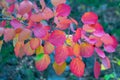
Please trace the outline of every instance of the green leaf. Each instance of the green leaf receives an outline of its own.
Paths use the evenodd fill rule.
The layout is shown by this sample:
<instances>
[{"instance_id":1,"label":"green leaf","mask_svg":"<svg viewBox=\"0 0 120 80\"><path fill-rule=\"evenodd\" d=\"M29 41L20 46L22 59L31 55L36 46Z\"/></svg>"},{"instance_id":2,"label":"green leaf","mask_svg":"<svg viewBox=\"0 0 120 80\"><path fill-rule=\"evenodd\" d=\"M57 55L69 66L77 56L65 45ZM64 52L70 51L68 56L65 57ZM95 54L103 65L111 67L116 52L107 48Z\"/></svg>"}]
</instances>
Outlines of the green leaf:
<instances>
[{"instance_id":1,"label":"green leaf","mask_svg":"<svg viewBox=\"0 0 120 80\"><path fill-rule=\"evenodd\" d=\"M37 61L42 59L44 55L44 53L39 53L41 54L36 55L35 60Z\"/></svg>"}]
</instances>

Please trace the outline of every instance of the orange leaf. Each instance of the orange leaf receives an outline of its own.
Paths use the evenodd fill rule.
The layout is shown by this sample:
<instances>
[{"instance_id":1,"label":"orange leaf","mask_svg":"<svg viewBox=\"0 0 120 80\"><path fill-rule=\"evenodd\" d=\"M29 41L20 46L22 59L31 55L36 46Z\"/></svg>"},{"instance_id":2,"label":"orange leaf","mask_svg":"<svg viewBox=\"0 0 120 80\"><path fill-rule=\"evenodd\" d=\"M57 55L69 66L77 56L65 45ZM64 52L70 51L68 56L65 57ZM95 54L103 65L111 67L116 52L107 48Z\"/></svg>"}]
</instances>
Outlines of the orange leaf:
<instances>
[{"instance_id":1,"label":"orange leaf","mask_svg":"<svg viewBox=\"0 0 120 80\"><path fill-rule=\"evenodd\" d=\"M46 41L44 47L44 53L49 54L53 52L54 48L54 47L51 43Z\"/></svg>"},{"instance_id":2,"label":"orange leaf","mask_svg":"<svg viewBox=\"0 0 120 80\"><path fill-rule=\"evenodd\" d=\"M39 71L43 71L47 68L50 63L50 58L48 54L46 54L42 57L43 58L35 62L36 67Z\"/></svg>"},{"instance_id":3,"label":"orange leaf","mask_svg":"<svg viewBox=\"0 0 120 80\"><path fill-rule=\"evenodd\" d=\"M51 0L51 2L54 6L58 6L59 4L66 3L66 0Z\"/></svg>"},{"instance_id":4,"label":"orange leaf","mask_svg":"<svg viewBox=\"0 0 120 80\"><path fill-rule=\"evenodd\" d=\"M53 64L53 68L55 71L57 75L61 75L64 71L66 67L66 62L65 62L60 65L55 62Z\"/></svg>"},{"instance_id":5,"label":"orange leaf","mask_svg":"<svg viewBox=\"0 0 120 80\"><path fill-rule=\"evenodd\" d=\"M32 49L33 50L34 50L40 46L40 39L36 38L32 38L30 41L30 46Z\"/></svg>"},{"instance_id":6,"label":"orange leaf","mask_svg":"<svg viewBox=\"0 0 120 80\"><path fill-rule=\"evenodd\" d=\"M22 58L24 55L24 50L23 49L24 43L21 42L17 42L15 46L14 50L16 57L18 57Z\"/></svg>"},{"instance_id":7,"label":"orange leaf","mask_svg":"<svg viewBox=\"0 0 120 80\"><path fill-rule=\"evenodd\" d=\"M26 39L30 38L31 34L31 30L27 29L23 29L19 35L18 40L21 41L28 40Z\"/></svg>"},{"instance_id":8,"label":"orange leaf","mask_svg":"<svg viewBox=\"0 0 120 80\"><path fill-rule=\"evenodd\" d=\"M27 42L24 46L24 51L26 54L26 55L30 56L34 54L34 50L32 50L30 46L30 42Z\"/></svg>"},{"instance_id":9,"label":"orange leaf","mask_svg":"<svg viewBox=\"0 0 120 80\"><path fill-rule=\"evenodd\" d=\"M77 57L81 56L80 55L80 45L77 43L73 45L73 54Z\"/></svg>"},{"instance_id":10,"label":"orange leaf","mask_svg":"<svg viewBox=\"0 0 120 80\"><path fill-rule=\"evenodd\" d=\"M84 75L84 71L85 65L81 59L79 58L75 58L71 60L73 61L70 62L70 69L72 73L78 77L80 77Z\"/></svg>"},{"instance_id":11,"label":"orange leaf","mask_svg":"<svg viewBox=\"0 0 120 80\"><path fill-rule=\"evenodd\" d=\"M39 21L43 20L43 15L40 13L36 14L32 14L30 18L32 20L30 21L37 22L41 22Z\"/></svg>"}]
</instances>

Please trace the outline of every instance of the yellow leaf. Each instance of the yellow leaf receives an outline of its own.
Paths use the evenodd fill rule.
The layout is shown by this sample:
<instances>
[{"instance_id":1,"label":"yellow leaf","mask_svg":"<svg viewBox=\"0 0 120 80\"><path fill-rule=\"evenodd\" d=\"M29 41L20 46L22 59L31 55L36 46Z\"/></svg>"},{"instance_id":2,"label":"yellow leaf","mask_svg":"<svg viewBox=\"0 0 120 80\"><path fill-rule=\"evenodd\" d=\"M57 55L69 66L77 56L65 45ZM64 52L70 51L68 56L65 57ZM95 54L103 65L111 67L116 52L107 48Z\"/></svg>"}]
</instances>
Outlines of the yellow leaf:
<instances>
[{"instance_id":1,"label":"yellow leaf","mask_svg":"<svg viewBox=\"0 0 120 80\"><path fill-rule=\"evenodd\" d=\"M15 48L15 46L18 41L18 35L17 33L13 39L13 45Z\"/></svg>"},{"instance_id":2,"label":"yellow leaf","mask_svg":"<svg viewBox=\"0 0 120 80\"><path fill-rule=\"evenodd\" d=\"M43 46L39 46L36 50L36 55L41 54L39 53L44 53L44 49Z\"/></svg>"},{"instance_id":3,"label":"yellow leaf","mask_svg":"<svg viewBox=\"0 0 120 80\"><path fill-rule=\"evenodd\" d=\"M66 67L66 62L63 63L59 65L55 62L53 64L53 68L55 71L57 75L61 75L64 71Z\"/></svg>"}]
</instances>

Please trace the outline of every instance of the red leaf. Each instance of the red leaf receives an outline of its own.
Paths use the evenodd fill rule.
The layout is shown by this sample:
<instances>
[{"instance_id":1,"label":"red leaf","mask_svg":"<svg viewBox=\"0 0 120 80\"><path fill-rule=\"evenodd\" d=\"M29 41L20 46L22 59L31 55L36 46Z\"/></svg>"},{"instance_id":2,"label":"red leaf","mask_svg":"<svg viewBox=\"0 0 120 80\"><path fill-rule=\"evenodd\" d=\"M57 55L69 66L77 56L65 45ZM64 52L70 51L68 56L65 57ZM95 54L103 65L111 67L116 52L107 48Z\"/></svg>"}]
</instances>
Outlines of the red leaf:
<instances>
[{"instance_id":1,"label":"red leaf","mask_svg":"<svg viewBox=\"0 0 120 80\"><path fill-rule=\"evenodd\" d=\"M85 57L86 58L91 57L92 56L94 52L94 48L93 45L92 45L88 43L84 43L86 42L80 44L80 49L81 53L80 51L81 56Z\"/></svg>"},{"instance_id":2,"label":"red leaf","mask_svg":"<svg viewBox=\"0 0 120 80\"><path fill-rule=\"evenodd\" d=\"M100 74L101 67L100 63L96 61L94 65L94 75L97 80Z\"/></svg>"},{"instance_id":3,"label":"red leaf","mask_svg":"<svg viewBox=\"0 0 120 80\"><path fill-rule=\"evenodd\" d=\"M72 59L72 61L70 63L70 69L73 74L78 77L80 77L84 75L85 64L83 62L80 58L76 58Z\"/></svg>"},{"instance_id":4,"label":"red leaf","mask_svg":"<svg viewBox=\"0 0 120 80\"><path fill-rule=\"evenodd\" d=\"M19 8L18 9L18 13L22 15L24 15L26 13L30 12L33 6L32 2L27 0L25 0L21 2Z\"/></svg>"},{"instance_id":5,"label":"red leaf","mask_svg":"<svg viewBox=\"0 0 120 80\"><path fill-rule=\"evenodd\" d=\"M71 10L70 6L69 6L65 4L59 4L56 9L56 13L57 17L60 16L65 17L69 15L71 11Z\"/></svg>"},{"instance_id":6,"label":"red leaf","mask_svg":"<svg viewBox=\"0 0 120 80\"><path fill-rule=\"evenodd\" d=\"M98 55L99 56L103 58L105 58L105 54L104 53L101 49L97 48L95 48L96 52Z\"/></svg>"},{"instance_id":7,"label":"red leaf","mask_svg":"<svg viewBox=\"0 0 120 80\"><path fill-rule=\"evenodd\" d=\"M15 46L14 50L16 57L20 57L21 58L25 55L24 52L23 48L24 44L24 43L21 42L17 42Z\"/></svg>"},{"instance_id":8,"label":"red leaf","mask_svg":"<svg viewBox=\"0 0 120 80\"><path fill-rule=\"evenodd\" d=\"M30 41L30 46L32 49L33 50L34 50L40 46L40 39L36 38L32 38Z\"/></svg>"},{"instance_id":9,"label":"red leaf","mask_svg":"<svg viewBox=\"0 0 120 80\"><path fill-rule=\"evenodd\" d=\"M110 61L108 57L104 57L106 58L101 58L102 63L105 67L107 69L111 68L111 66Z\"/></svg>"},{"instance_id":10,"label":"red leaf","mask_svg":"<svg viewBox=\"0 0 120 80\"><path fill-rule=\"evenodd\" d=\"M14 19L10 21L11 26L15 29L23 27L23 26L18 20Z\"/></svg>"},{"instance_id":11,"label":"red leaf","mask_svg":"<svg viewBox=\"0 0 120 80\"><path fill-rule=\"evenodd\" d=\"M84 13L81 19L84 24L94 24L98 21L98 17L95 13L91 12L87 12L85 13Z\"/></svg>"},{"instance_id":12,"label":"red leaf","mask_svg":"<svg viewBox=\"0 0 120 80\"><path fill-rule=\"evenodd\" d=\"M54 6L58 6L59 4L66 3L66 0L51 0L51 2Z\"/></svg>"},{"instance_id":13,"label":"red leaf","mask_svg":"<svg viewBox=\"0 0 120 80\"><path fill-rule=\"evenodd\" d=\"M10 30L10 28L6 28L4 31L4 38L5 42L7 42L13 39L15 35L15 30L11 28Z\"/></svg>"},{"instance_id":14,"label":"red leaf","mask_svg":"<svg viewBox=\"0 0 120 80\"><path fill-rule=\"evenodd\" d=\"M31 21L36 22L41 22L39 21L43 20L43 15L40 13L36 14L32 14L30 17Z\"/></svg>"},{"instance_id":15,"label":"red leaf","mask_svg":"<svg viewBox=\"0 0 120 80\"><path fill-rule=\"evenodd\" d=\"M77 28L77 29L73 37L73 41L76 42L81 38L81 28Z\"/></svg>"},{"instance_id":16,"label":"red leaf","mask_svg":"<svg viewBox=\"0 0 120 80\"><path fill-rule=\"evenodd\" d=\"M44 54L44 56L42 57L43 58L35 62L36 67L39 71L43 71L47 68L50 63L50 58L48 54Z\"/></svg>"},{"instance_id":17,"label":"red leaf","mask_svg":"<svg viewBox=\"0 0 120 80\"><path fill-rule=\"evenodd\" d=\"M55 46L59 46L63 45L66 39L66 36L64 32L59 30L54 30L51 34L49 40L49 42L53 44Z\"/></svg>"},{"instance_id":18,"label":"red leaf","mask_svg":"<svg viewBox=\"0 0 120 80\"><path fill-rule=\"evenodd\" d=\"M60 46L56 47L55 52L55 59L56 63L58 63L59 64L64 62L67 58L69 53L68 54L68 50L67 46L63 45L64 46Z\"/></svg>"}]
</instances>

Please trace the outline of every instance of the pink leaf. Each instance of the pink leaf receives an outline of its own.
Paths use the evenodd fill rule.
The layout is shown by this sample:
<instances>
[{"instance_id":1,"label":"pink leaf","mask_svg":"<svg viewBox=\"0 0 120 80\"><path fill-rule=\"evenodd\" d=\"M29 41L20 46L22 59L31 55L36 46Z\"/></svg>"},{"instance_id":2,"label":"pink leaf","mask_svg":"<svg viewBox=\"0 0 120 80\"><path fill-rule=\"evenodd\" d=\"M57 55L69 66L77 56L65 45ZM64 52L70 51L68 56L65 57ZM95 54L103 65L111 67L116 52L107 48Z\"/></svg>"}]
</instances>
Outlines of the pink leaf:
<instances>
[{"instance_id":1,"label":"pink leaf","mask_svg":"<svg viewBox=\"0 0 120 80\"><path fill-rule=\"evenodd\" d=\"M101 41L106 45L109 45L113 44L113 40L111 36L109 34L105 34L101 37Z\"/></svg>"},{"instance_id":2,"label":"pink leaf","mask_svg":"<svg viewBox=\"0 0 120 80\"><path fill-rule=\"evenodd\" d=\"M111 66L110 61L108 57L104 57L106 58L101 58L102 63L105 67L107 69L111 68Z\"/></svg>"},{"instance_id":3,"label":"pink leaf","mask_svg":"<svg viewBox=\"0 0 120 80\"><path fill-rule=\"evenodd\" d=\"M105 52L106 51L110 53L115 52L115 48L111 45L104 45Z\"/></svg>"},{"instance_id":4,"label":"pink leaf","mask_svg":"<svg viewBox=\"0 0 120 80\"><path fill-rule=\"evenodd\" d=\"M81 28L77 28L77 29L73 37L73 41L76 42L81 38Z\"/></svg>"},{"instance_id":5,"label":"pink leaf","mask_svg":"<svg viewBox=\"0 0 120 80\"><path fill-rule=\"evenodd\" d=\"M95 13L91 12L87 12L85 13L84 13L81 19L84 24L94 24L98 21L98 17Z\"/></svg>"},{"instance_id":6,"label":"pink leaf","mask_svg":"<svg viewBox=\"0 0 120 80\"><path fill-rule=\"evenodd\" d=\"M95 48L96 52L97 53L99 57L105 58L105 54L101 49L97 48Z\"/></svg>"},{"instance_id":7,"label":"pink leaf","mask_svg":"<svg viewBox=\"0 0 120 80\"><path fill-rule=\"evenodd\" d=\"M51 34L49 40L49 42L56 46L60 46L63 45L66 39L66 36L64 32L59 30L54 30Z\"/></svg>"},{"instance_id":8,"label":"pink leaf","mask_svg":"<svg viewBox=\"0 0 120 80\"><path fill-rule=\"evenodd\" d=\"M11 26L15 29L23 27L23 26L18 20L14 19L10 21Z\"/></svg>"},{"instance_id":9,"label":"pink leaf","mask_svg":"<svg viewBox=\"0 0 120 80\"><path fill-rule=\"evenodd\" d=\"M59 16L60 16L64 17L69 15L71 11L71 10L70 6L69 6L65 4L59 4L56 9L57 18Z\"/></svg>"},{"instance_id":10,"label":"pink leaf","mask_svg":"<svg viewBox=\"0 0 120 80\"><path fill-rule=\"evenodd\" d=\"M30 41L30 46L32 49L33 50L34 50L40 46L40 39L36 38L32 38Z\"/></svg>"},{"instance_id":11,"label":"pink leaf","mask_svg":"<svg viewBox=\"0 0 120 80\"><path fill-rule=\"evenodd\" d=\"M98 79L100 74L101 67L100 63L96 61L94 65L94 75L96 79Z\"/></svg>"},{"instance_id":12,"label":"pink leaf","mask_svg":"<svg viewBox=\"0 0 120 80\"><path fill-rule=\"evenodd\" d=\"M15 30L11 28L10 30L10 28L6 28L4 31L4 38L5 42L7 42L13 39L15 35Z\"/></svg>"}]
</instances>

